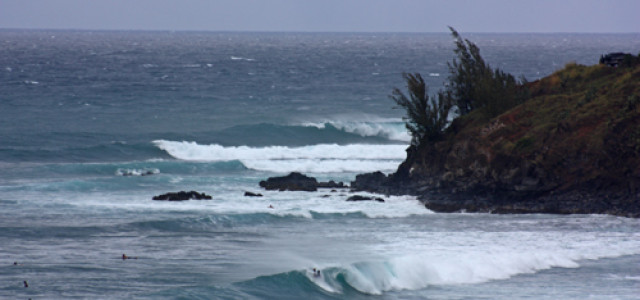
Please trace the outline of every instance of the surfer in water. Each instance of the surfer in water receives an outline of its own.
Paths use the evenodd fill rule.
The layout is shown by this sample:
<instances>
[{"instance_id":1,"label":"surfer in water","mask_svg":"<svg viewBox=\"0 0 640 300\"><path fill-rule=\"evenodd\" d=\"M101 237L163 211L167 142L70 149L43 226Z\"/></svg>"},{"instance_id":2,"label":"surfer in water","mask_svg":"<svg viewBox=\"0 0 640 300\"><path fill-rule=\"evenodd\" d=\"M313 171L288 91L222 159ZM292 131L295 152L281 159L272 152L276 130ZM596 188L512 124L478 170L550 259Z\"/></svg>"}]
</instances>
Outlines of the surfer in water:
<instances>
[{"instance_id":1,"label":"surfer in water","mask_svg":"<svg viewBox=\"0 0 640 300\"><path fill-rule=\"evenodd\" d=\"M316 278L321 276L320 270L315 268L313 268L312 273L313 271L313 276L316 277Z\"/></svg>"},{"instance_id":2,"label":"surfer in water","mask_svg":"<svg viewBox=\"0 0 640 300\"><path fill-rule=\"evenodd\" d=\"M123 253L122 256L122 260L131 259L137 259L137 257L135 257L127 256L127 255Z\"/></svg>"}]
</instances>

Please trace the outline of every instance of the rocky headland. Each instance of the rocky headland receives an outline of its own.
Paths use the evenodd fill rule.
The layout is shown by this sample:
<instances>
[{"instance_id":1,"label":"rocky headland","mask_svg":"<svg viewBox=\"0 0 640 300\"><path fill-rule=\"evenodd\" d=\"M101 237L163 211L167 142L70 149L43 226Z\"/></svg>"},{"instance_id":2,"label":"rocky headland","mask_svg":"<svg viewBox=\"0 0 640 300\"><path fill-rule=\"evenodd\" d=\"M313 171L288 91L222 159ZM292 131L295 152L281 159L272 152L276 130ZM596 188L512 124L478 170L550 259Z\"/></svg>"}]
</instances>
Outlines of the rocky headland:
<instances>
[{"instance_id":1,"label":"rocky headland","mask_svg":"<svg viewBox=\"0 0 640 300\"><path fill-rule=\"evenodd\" d=\"M455 119L444 131L441 140L408 147L406 159L393 174L386 175L379 172L359 175L350 185L353 190L390 194L409 194L418 196L428 209L441 212L544 213L569 214L573 213L608 214L640 218L640 64L623 68L603 65L587 66L569 64L564 68L545 78L526 84L530 96L528 100L495 117L488 118L479 110Z\"/></svg>"}]
</instances>

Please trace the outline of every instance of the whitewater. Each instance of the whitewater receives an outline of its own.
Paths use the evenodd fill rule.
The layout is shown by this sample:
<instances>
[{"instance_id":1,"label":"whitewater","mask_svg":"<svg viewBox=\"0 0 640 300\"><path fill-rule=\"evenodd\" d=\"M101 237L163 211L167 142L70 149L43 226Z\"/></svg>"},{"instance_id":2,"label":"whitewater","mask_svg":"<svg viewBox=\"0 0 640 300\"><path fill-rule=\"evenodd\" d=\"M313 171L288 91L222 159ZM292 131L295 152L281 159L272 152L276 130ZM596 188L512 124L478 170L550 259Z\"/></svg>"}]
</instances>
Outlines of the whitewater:
<instances>
[{"instance_id":1,"label":"whitewater","mask_svg":"<svg viewBox=\"0 0 640 300\"><path fill-rule=\"evenodd\" d=\"M348 185L360 173L378 171L393 173L404 159L411 139L404 125L403 115L388 97L394 87L403 88L402 72L422 72L433 93L443 86L448 74L446 62L452 58L453 44L448 34L141 32L0 30L0 299L588 299L637 299L640 286L640 220L604 215L500 215L463 213L443 214L428 210L415 197L352 193L348 188L320 189L316 192L283 192L262 190L259 181L297 171L324 181L342 181ZM467 37L478 45L488 63L532 81L547 75L571 61L593 65L603 53L622 51L635 53L640 46L640 34L471 34ZM213 200L174 202L152 201L152 196L185 190L210 194ZM355 194L385 198L383 202L345 200ZM263 197L246 197L244 192L261 193Z\"/></svg>"}]
</instances>

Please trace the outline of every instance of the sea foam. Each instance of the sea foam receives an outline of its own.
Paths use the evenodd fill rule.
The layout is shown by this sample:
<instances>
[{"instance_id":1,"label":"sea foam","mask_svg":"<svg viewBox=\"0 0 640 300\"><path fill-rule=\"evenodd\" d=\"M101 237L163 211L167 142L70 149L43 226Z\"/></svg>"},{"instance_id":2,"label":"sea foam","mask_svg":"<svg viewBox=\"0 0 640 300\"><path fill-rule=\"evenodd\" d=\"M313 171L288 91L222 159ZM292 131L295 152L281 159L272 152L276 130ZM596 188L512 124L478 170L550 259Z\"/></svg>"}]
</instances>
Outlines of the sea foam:
<instances>
[{"instance_id":1,"label":"sea foam","mask_svg":"<svg viewBox=\"0 0 640 300\"><path fill-rule=\"evenodd\" d=\"M305 123L302 125L323 129L330 126L343 131L356 134L365 137L370 137L377 136L386 138L395 141L407 142L411 141L411 137L408 133L402 121L396 120L387 120L372 122L337 121L333 120L332 121L328 121L316 123Z\"/></svg>"},{"instance_id":2,"label":"sea foam","mask_svg":"<svg viewBox=\"0 0 640 300\"><path fill-rule=\"evenodd\" d=\"M177 159L189 161L240 161L248 168L261 171L284 172L298 171L303 172L365 172L378 170L389 171L395 169L406 156L405 151L406 145L376 145L354 144L348 145L322 144L300 147L272 146L266 147L255 147L239 146L225 147L217 144L201 145L194 142L158 140L153 142L158 147Z\"/></svg>"}]
</instances>

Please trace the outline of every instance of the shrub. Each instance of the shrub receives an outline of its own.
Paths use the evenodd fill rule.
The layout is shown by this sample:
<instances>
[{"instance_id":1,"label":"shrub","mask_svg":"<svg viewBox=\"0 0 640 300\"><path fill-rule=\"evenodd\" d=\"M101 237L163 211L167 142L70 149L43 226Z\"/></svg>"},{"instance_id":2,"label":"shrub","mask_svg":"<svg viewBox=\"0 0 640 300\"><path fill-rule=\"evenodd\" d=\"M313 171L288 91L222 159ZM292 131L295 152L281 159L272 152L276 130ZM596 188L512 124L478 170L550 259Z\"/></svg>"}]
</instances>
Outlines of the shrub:
<instances>
[{"instance_id":1,"label":"shrub","mask_svg":"<svg viewBox=\"0 0 640 300\"><path fill-rule=\"evenodd\" d=\"M426 141L434 141L440 139L447 124L447 119L452 105L450 95L441 91L435 96L428 96L428 88L422 77L419 73L412 74L404 73L403 76L407 83L408 97L398 88L394 88L391 97L396 103L406 111L405 122L406 127L412 135L412 145L416 146Z\"/></svg>"},{"instance_id":2,"label":"shrub","mask_svg":"<svg viewBox=\"0 0 640 300\"><path fill-rule=\"evenodd\" d=\"M456 47L454 51L457 57L448 64L450 72L449 81L446 89L438 92L436 96L429 96L427 86L419 73L412 74L404 73L402 77L406 80L409 93L409 98L399 88L394 88L391 97L398 105L406 110L405 124L412 136L412 145L417 145L426 141L434 141L442 138L443 131L447 125L449 112L454 105L457 107L459 115L463 116L477 109L482 109L486 116L492 118L521 103L530 98L531 94L524 84L526 79L516 80L514 76L499 69L492 69L481 56L479 48L473 43L468 40L463 40L456 30L449 26L455 41Z\"/></svg>"},{"instance_id":3,"label":"shrub","mask_svg":"<svg viewBox=\"0 0 640 300\"><path fill-rule=\"evenodd\" d=\"M476 109L485 108L485 112L488 117L494 117L523 102L528 98L529 93L524 85L526 80L517 81L514 76L499 69L492 69L483 59L477 46L468 40L463 40L455 29L449 27L455 40L456 47L454 51L457 57L447 64L450 71L449 82L447 91L452 97L452 101L457 107L459 115L465 115Z\"/></svg>"}]
</instances>

